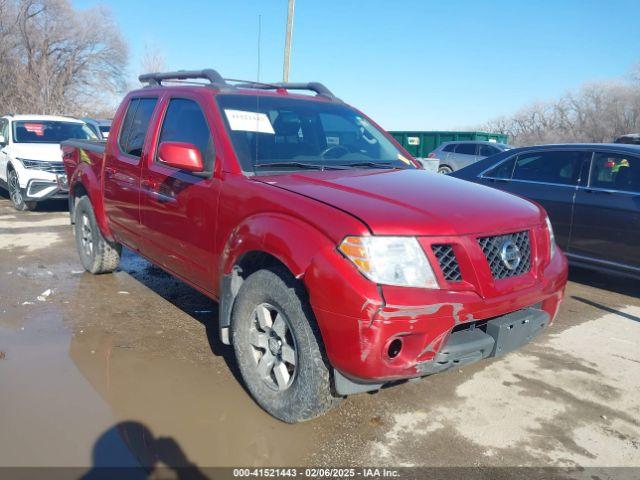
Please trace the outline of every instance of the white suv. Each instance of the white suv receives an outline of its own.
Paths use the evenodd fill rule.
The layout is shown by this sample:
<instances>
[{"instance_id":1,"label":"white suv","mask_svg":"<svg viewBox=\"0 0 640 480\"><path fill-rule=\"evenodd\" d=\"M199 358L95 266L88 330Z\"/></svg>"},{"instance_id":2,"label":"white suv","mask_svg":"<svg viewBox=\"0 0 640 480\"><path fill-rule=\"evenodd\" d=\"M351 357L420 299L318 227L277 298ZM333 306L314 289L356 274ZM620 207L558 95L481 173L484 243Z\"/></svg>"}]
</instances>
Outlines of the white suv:
<instances>
[{"instance_id":1,"label":"white suv","mask_svg":"<svg viewBox=\"0 0 640 480\"><path fill-rule=\"evenodd\" d=\"M80 139L96 139L95 135L84 122L64 117L37 115L9 115L0 118L0 185L8 190L12 203L17 210L33 210L37 202L54 198L66 198L68 194L67 181L61 155L60 142L71 138Z\"/></svg>"}]
</instances>

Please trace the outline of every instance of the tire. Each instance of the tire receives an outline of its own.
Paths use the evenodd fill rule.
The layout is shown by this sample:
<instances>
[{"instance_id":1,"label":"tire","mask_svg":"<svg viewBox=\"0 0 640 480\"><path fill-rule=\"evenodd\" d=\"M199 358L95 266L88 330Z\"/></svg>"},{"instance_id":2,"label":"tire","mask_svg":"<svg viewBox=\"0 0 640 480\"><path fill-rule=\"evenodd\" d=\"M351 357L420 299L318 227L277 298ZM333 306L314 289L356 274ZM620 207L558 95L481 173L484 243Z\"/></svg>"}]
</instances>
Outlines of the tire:
<instances>
[{"instance_id":1,"label":"tire","mask_svg":"<svg viewBox=\"0 0 640 480\"><path fill-rule=\"evenodd\" d=\"M74 213L75 225L74 224L76 244L83 267L89 272L93 274L111 273L116 269L120 261L121 249L121 245L107 241L102 235L96 221L91 202L87 196L82 196L77 202Z\"/></svg>"},{"instance_id":2,"label":"tire","mask_svg":"<svg viewBox=\"0 0 640 480\"><path fill-rule=\"evenodd\" d=\"M12 169L8 170L8 189L11 201L14 208L19 211L31 211L35 210L37 203L32 201L25 201L24 194L19 184L18 176L16 171Z\"/></svg>"},{"instance_id":3,"label":"tire","mask_svg":"<svg viewBox=\"0 0 640 480\"><path fill-rule=\"evenodd\" d=\"M283 268L256 271L244 281L235 300L231 323L232 343L243 380L255 400L263 409L276 418L288 423L293 423L308 420L321 415L338 403L339 399L333 396L331 391L330 368L325 356L322 342L313 314L306 298L306 294L293 276Z\"/></svg>"},{"instance_id":4,"label":"tire","mask_svg":"<svg viewBox=\"0 0 640 480\"><path fill-rule=\"evenodd\" d=\"M438 173L443 174L449 174L453 172L453 169L450 167L446 165L440 165L438 169Z\"/></svg>"}]
</instances>

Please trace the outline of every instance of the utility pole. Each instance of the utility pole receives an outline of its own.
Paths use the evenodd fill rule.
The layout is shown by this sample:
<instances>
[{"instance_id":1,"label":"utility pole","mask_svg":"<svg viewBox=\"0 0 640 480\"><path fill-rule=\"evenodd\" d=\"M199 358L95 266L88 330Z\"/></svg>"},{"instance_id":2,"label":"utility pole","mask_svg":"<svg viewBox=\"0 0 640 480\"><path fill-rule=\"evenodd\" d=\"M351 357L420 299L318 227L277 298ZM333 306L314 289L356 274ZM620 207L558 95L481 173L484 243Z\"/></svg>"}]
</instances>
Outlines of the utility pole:
<instances>
[{"instance_id":1,"label":"utility pole","mask_svg":"<svg viewBox=\"0 0 640 480\"><path fill-rule=\"evenodd\" d=\"M294 12L295 0L288 0L288 10L286 32L284 55L283 78L283 82L288 82L289 78L290 59L291 49L291 43L293 27Z\"/></svg>"}]
</instances>

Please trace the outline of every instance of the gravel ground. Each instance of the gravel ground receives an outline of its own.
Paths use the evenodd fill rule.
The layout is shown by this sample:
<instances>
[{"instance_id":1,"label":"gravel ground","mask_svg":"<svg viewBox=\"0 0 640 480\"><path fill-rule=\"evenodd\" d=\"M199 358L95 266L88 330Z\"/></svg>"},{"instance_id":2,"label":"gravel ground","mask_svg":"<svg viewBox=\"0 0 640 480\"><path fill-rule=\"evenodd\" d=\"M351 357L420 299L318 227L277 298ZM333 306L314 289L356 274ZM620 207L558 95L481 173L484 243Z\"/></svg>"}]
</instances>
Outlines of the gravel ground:
<instances>
[{"instance_id":1,"label":"gravel ground","mask_svg":"<svg viewBox=\"0 0 640 480\"><path fill-rule=\"evenodd\" d=\"M130 252L125 253L120 269L112 275L92 276L83 272L77 257L64 203L49 205L35 212L23 213L12 210L6 197L0 199L0 466L69 466L161 464L211 466L234 465L443 466L640 466L640 282L608 277L577 269L571 272L565 303L550 330L516 353L376 393L353 396L321 419L293 426L275 421L257 407L239 381L231 350L216 339L217 304Z\"/></svg>"}]
</instances>

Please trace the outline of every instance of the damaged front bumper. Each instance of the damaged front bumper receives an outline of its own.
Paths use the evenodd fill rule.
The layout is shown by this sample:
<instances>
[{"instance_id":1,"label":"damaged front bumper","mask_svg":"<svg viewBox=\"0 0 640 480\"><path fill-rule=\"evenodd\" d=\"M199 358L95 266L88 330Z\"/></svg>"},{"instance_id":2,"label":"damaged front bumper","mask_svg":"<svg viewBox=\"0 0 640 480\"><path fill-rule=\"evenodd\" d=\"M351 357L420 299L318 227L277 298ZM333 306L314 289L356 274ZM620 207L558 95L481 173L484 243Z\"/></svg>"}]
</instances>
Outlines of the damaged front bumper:
<instances>
[{"instance_id":1,"label":"damaged front bumper","mask_svg":"<svg viewBox=\"0 0 640 480\"><path fill-rule=\"evenodd\" d=\"M551 321L549 314L538 306L527 308L486 321L473 322L461 325L452 331L437 353L429 360L416 363L415 370L418 378L476 362L491 357L496 357L515 350L528 343L541 332ZM336 392L341 395L347 395L380 389L386 382L374 383L350 379L336 370L335 375L335 384Z\"/></svg>"},{"instance_id":2,"label":"damaged front bumper","mask_svg":"<svg viewBox=\"0 0 640 480\"><path fill-rule=\"evenodd\" d=\"M336 393L347 394L375 390L386 384L426 376L458 366L505 353L526 344L554 320L563 297L567 278L567 264L565 256L559 252L547 262L520 276L494 281L490 279L457 289L427 289L381 286L375 292L359 277L340 265L339 260L316 264L305 278L311 302L322 336L329 361L334 370ZM338 274L328 274L332 270Z\"/></svg>"}]
</instances>

